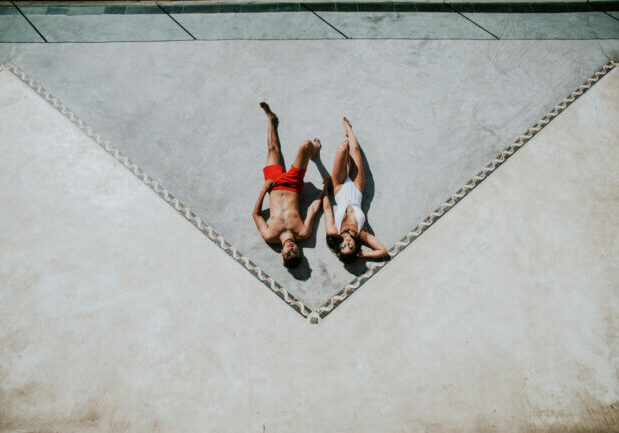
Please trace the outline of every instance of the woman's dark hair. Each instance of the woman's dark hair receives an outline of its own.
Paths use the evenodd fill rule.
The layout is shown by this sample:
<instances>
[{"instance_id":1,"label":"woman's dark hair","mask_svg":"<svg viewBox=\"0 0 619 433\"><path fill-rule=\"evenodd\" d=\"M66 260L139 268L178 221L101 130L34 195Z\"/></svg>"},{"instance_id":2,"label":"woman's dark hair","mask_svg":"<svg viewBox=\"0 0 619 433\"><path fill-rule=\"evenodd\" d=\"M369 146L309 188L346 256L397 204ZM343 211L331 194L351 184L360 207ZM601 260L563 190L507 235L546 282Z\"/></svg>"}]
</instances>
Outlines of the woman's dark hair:
<instances>
[{"instance_id":1,"label":"woman's dark hair","mask_svg":"<svg viewBox=\"0 0 619 433\"><path fill-rule=\"evenodd\" d=\"M361 248L361 243L359 239L355 237L355 249L351 252L346 254L342 254L340 250L340 246L343 240L342 236L338 235L333 236L328 234L326 237L326 242L328 246L336 255L343 263L348 264L352 263L357 260L359 252Z\"/></svg>"},{"instance_id":2,"label":"woman's dark hair","mask_svg":"<svg viewBox=\"0 0 619 433\"><path fill-rule=\"evenodd\" d=\"M342 237L339 235L327 235L326 237L326 241L327 245L332 251L333 252L337 254L339 253L339 248L342 241Z\"/></svg>"}]
</instances>

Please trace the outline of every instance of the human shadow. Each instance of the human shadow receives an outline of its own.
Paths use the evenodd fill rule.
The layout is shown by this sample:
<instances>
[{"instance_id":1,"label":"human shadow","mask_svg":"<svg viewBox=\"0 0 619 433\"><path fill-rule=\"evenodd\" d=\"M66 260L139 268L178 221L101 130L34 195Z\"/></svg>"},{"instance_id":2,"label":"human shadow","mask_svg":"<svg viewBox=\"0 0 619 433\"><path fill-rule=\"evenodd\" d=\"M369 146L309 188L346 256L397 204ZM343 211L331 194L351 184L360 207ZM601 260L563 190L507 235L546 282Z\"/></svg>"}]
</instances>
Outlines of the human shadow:
<instances>
[{"instance_id":1,"label":"human shadow","mask_svg":"<svg viewBox=\"0 0 619 433\"><path fill-rule=\"evenodd\" d=\"M322 191L322 189L318 189L313 183L309 182L304 184L304 187L300 197L300 203L301 215L304 221L306 218L308 208L313 201L316 200ZM305 247L312 248L316 247L317 230L320 222L321 212L319 211L315 218L310 236L302 242Z\"/></svg>"},{"instance_id":2,"label":"human shadow","mask_svg":"<svg viewBox=\"0 0 619 433\"><path fill-rule=\"evenodd\" d=\"M365 182L362 201L361 207L366 217L365 227L368 232L373 235L375 234L373 229L371 226L369 216L369 211L371 207L371 204L375 194L375 185L374 178L361 144L359 144L359 147L362 158L362 161L365 178Z\"/></svg>"}]
</instances>

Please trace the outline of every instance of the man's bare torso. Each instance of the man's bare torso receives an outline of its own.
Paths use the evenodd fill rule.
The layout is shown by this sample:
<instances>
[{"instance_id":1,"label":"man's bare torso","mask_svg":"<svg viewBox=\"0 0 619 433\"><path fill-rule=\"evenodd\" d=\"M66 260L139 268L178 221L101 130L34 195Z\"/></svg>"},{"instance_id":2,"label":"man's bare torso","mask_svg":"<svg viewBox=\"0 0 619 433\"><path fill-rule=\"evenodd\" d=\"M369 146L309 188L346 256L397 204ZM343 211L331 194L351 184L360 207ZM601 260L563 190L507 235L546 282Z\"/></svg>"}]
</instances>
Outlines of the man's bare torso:
<instances>
[{"instance_id":1,"label":"man's bare torso","mask_svg":"<svg viewBox=\"0 0 619 433\"><path fill-rule=\"evenodd\" d=\"M295 192L286 190L274 190L269 193L270 218L267 222L271 236L266 241L276 243L280 242L279 238L281 233L286 230L290 230L294 233L295 237L299 237L303 226L303 221L301 218L299 210L299 194Z\"/></svg>"}]
</instances>

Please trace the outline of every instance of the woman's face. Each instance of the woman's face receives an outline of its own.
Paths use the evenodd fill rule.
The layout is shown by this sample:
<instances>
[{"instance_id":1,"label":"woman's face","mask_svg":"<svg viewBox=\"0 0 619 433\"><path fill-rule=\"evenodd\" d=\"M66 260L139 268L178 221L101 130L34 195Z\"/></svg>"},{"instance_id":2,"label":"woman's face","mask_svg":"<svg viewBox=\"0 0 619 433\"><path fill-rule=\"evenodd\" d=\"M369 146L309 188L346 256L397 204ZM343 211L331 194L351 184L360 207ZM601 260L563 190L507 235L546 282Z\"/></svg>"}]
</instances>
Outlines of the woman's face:
<instances>
[{"instance_id":1,"label":"woman's face","mask_svg":"<svg viewBox=\"0 0 619 433\"><path fill-rule=\"evenodd\" d=\"M348 233L346 232L342 234L342 241L340 245L340 250L341 254L345 254L344 255L352 253L355 251L356 244L356 240Z\"/></svg>"}]
</instances>

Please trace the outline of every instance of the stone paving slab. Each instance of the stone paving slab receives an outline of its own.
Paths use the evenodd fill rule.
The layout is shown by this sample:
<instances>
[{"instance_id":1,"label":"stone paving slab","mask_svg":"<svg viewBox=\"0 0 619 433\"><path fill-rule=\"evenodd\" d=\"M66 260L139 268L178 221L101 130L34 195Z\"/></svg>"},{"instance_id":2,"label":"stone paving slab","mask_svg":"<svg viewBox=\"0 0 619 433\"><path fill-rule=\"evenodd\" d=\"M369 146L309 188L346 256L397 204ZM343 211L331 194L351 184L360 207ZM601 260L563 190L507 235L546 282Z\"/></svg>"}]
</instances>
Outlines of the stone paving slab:
<instances>
[{"instance_id":1,"label":"stone paving slab","mask_svg":"<svg viewBox=\"0 0 619 433\"><path fill-rule=\"evenodd\" d=\"M42 39L22 15L13 7L4 7L0 6L0 42L41 42Z\"/></svg>"},{"instance_id":2,"label":"stone paving slab","mask_svg":"<svg viewBox=\"0 0 619 433\"><path fill-rule=\"evenodd\" d=\"M317 136L324 140L320 169L331 168L334 149L344 136L340 118L347 114L356 130L370 170L364 204L370 227L389 248L481 169L493 157L535 123L619 50L617 41L497 41L417 41L281 41L276 43L256 42L225 42L40 46L36 45L4 45L2 59L15 62L141 167L312 310L324 303L366 268L362 263L345 269L325 246L322 218L315 234L304 246L305 264L292 274L281 265L281 257L262 241L249 215L261 184L266 152L266 121L257 104L267 99L280 117L280 136L286 161L290 165L300 141ZM314 164L310 163L303 199L306 203L315 196L323 178Z\"/></svg>"},{"instance_id":3,"label":"stone paving slab","mask_svg":"<svg viewBox=\"0 0 619 433\"><path fill-rule=\"evenodd\" d=\"M417 3L403 2L351 3L326 2L318 3L232 3L228 4L198 3L164 3L144 2L139 4L121 3L94 6L90 3L60 3L49 5L36 3L18 2L18 6L29 18L35 28L24 27L24 23L15 16L1 18L0 38L7 41L22 42L34 42L32 32L40 31L49 42L161 41L167 40L322 39L359 38L386 39L574 39L617 38L618 29L612 14L603 10L618 9L614 3L592 4L582 2L486 3ZM10 4L0 2L0 15L19 15L18 9Z\"/></svg>"},{"instance_id":4,"label":"stone paving slab","mask_svg":"<svg viewBox=\"0 0 619 433\"><path fill-rule=\"evenodd\" d=\"M602 12L591 12L589 13L526 14L513 13L509 14L489 14L465 13L464 15L501 39L619 39L619 21L614 19Z\"/></svg>"},{"instance_id":5,"label":"stone paving slab","mask_svg":"<svg viewBox=\"0 0 619 433\"><path fill-rule=\"evenodd\" d=\"M44 15L37 13L36 8L23 7L22 10L49 42L98 42L121 41L153 41L176 40L192 40L191 36L170 19L167 15L161 12L157 14L128 14L118 15L114 14L70 15L55 14L51 15Z\"/></svg>"},{"instance_id":6,"label":"stone paving slab","mask_svg":"<svg viewBox=\"0 0 619 433\"><path fill-rule=\"evenodd\" d=\"M331 12L320 12L320 16L351 38L367 38L371 39L380 38L427 39L494 39L493 36L460 15L452 12L422 12L414 13L374 12L353 12L349 13Z\"/></svg>"},{"instance_id":7,"label":"stone paving slab","mask_svg":"<svg viewBox=\"0 0 619 433\"><path fill-rule=\"evenodd\" d=\"M340 39L344 37L323 21L310 12L266 13L235 13L201 14L197 13L185 14L173 14L173 17L192 33L197 39L208 40L247 39Z\"/></svg>"},{"instance_id":8,"label":"stone paving slab","mask_svg":"<svg viewBox=\"0 0 619 433\"><path fill-rule=\"evenodd\" d=\"M285 432L330 431L362 433L416 431L477 433L481 432L613 431L617 417L616 362L619 346L615 332L619 308L615 288L618 267L617 189L619 70L608 75L572 105L392 263L339 310L316 326L307 325L245 272L134 177L29 88L7 72L0 72L0 211L0 365L3 431L122 432Z\"/></svg>"}]
</instances>

